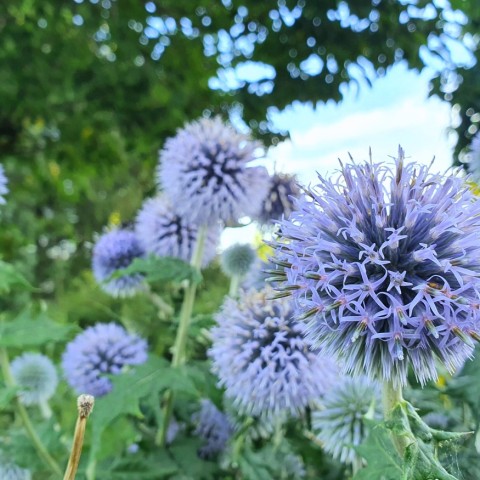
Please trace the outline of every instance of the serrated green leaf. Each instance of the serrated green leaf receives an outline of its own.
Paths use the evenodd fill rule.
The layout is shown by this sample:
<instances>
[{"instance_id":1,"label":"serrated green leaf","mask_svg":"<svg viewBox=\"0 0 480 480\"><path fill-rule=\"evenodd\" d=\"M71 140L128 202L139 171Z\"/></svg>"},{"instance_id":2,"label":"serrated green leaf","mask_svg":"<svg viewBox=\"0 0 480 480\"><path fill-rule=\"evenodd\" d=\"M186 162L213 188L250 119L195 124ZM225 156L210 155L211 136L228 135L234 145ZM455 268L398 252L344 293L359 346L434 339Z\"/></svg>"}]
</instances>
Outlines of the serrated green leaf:
<instances>
[{"instance_id":1,"label":"serrated green leaf","mask_svg":"<svg viewBox=\"0 0 480 480\"><path fill-rule=\"evenodd\" d=\"M180 444L173 445L170 449L172 455L183 473L189 477L198 480L207 480L217 478L214 473L218 471L218 466L213 462L203 460L199 457L197 452L202 442L197 438L187 438Z\"/></svg>"},{"instance_id":2,"label":"serrated green leaf","mask_svg":"<svg viewBox=\"0 0 480 480\"><path fill-rule=\"evenodd\" d=\"M26 290L32 290L33 288L31 284L23 277L13 265L6 262L0 260L0 293L7 293L11 291L12 287L20 287Z\"/></svg>"},{"instance_id":3,"label":"serrated green leaf","mask_svg":"<svg viewBox=\"0 0 480 480\"><path fill-rule=\"evenodd\" d=\"M115 459L111 462L103 462L97 469L97 477L103 480L157 480L169 477L178 471L178 467L174 461L170 458L166 452L161 450L151 456L135 455L131 455L129 458Z\"/></svg>"},{"instance_id":4,"label":"serrated green leaf","mask_svg":"<svg viewBox=\"0 0 480 480\"><path fill-rule=\"evenodd\" d=\"M376 424L371 428L370 433L365 442L356 447L357 452L367 461L367 466L356 473L354 480L403 480L403 470L402 461L395 449L390 437L391 433L383 424Z\"/></svg>"},{"instance_id":5,"label":"serrated green leaf","mask_svg":"<svg viewBox=\"0 0 480 480\"><path fill-rule=\"evenodd\" d=\"M159 282L180 282L188 280L198 284L201 280L201 276L198 271L189 264L177 258L171 257L160 257L152 255L146 258L137 258L126 268L113 273L112 278L135 274L140 274L144 275L147 281L152 283Z\"/></svg>"},{"instance_id":6,"label":"serrated green leaf","mask_svg":"<svg viewBox=\"0 0 480 480\"><path fill-rule=\"evenodd\" d=\"M51 342L65 341L72 335L70 334L78 328L71 325L62 325L53 321L45 312L35 313L30 309L26 309L21 314L11 321L0 323L0 346L7 347L11 347L24 348L38 346Z\"/></svg>"},{"instance_id":7,"label":"serrated green leaf","mask_svg":"<svg viewBox=\"0 0 480 480\"><path fill-rule=\"evenodd\" d=\"M142 416L139 406L140 400L148 396L159 394L163 390L169 389L198 397L198 393L192 381L178 369L173 369L165 359L151 355L147 362L131 370L116 376L111 377L113 387L110 393L96 401L94 413L91 417L92 427L92 450L97 451L100 446L101 436L112 421L121 415Z\"/></svg>"}]
</instances>

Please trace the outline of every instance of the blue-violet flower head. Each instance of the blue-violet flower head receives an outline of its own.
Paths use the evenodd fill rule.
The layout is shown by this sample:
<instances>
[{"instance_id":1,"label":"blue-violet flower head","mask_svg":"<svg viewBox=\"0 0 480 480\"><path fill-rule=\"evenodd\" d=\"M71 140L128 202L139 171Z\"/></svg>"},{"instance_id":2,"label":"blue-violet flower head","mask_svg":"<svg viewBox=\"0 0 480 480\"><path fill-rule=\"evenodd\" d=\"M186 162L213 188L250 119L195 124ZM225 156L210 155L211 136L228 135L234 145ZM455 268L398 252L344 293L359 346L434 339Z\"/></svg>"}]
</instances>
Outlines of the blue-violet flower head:
<instances>
[{"instance_id":1,"label":"blue-violet flower head","mask_svg":"<svg viewBox=\"0 0 480 480\"><path fill-rule=\"evenodd\" d=\"M213 363L212 370L219 377L220 385L226 388L226 396L232 399L235 406L243 414L273 418L285 413L298 414L312 401L317 400L335 380L337 371L336 366L329 360L311 351L309 342L305 341L303 325L293 320L293 306L290 299L269 300L273 292L269 287L259 292L252 291L245 293L238 301L228 297L216 317L217 325L211 330L213 343L209 353Z\"/></svg>"},{"instance_id":2,"label":"blue-violet flower head","mask_svg":"<svg viewBox=\"0 0 480 480\"><path fill-rule=\"evenodd\" d=\"M286 174L274 174L270 179L270 189L263 203L258 219L261 223L268 224L275 220L279 220L284 217L288 218L294 208L294 204L293 199L300 197L301 191L295 176Z\"/></svg>"},{"instance_id":3,"label":"blue-violet flower head","mask_svg":"<svg viewBox=\"0 0 480 480\"><path fill-rule=\"evenodd\" d=\"M312 424L314 432L318 432L317 437L323 443L325 451L343 463L356 464L361 465L362 461L356 452L354 447L360 445L368 436L369 428L367 420L381 420L381 397L379 384L363 376L353 378L349 377L339 378L339 382L325 394L322 400L322 409L312 413Z\"/></svg>"},{"instance_id":4,"label":"blue-violet flower head","mask_svg":"<svg viewBox=\"0 0 480 480\"><path fill-rule=\"evenodd\" d=\"M137 216L135 230L139 241L147 254L152 254L162 257L176 257L188 262L190 261L194 250L199 230L198 226L186 222L184 218L175 213L169 200L164 196L149 199L145 201ZM202 262L203 266L207 266L215 257L220 235L220 226L218 224L209 226L206 237Z\"/></svg>"},{"instance_id":5,"label":"blue-violet flower head","mask_svg":"<svg viewBox=\"0 0 480 480\"><path fill-rule=\"evenodd\" d=\"M192 417L192 421L196 426L194 434L202 439L204 443L198 452L200 457L204 459L211 459L224 451L233 433L233 429L228 417L215 406L214 403L207 399L202 399L200 403L200 409Z\"/></svg>"},{"instance_id":6,"label":"blue-violet flower head","mask_svg":"<svg viewBox=\"0 0 480 480\"><path fill-rule=\"evenodd\" d=\"M219 117L211 119L204 118L189 124L177 132L176 136L167 140L163 149L160 153L160 164L158 170L159 185L171 199L175 199L174 209L189 223L212 225L219 221L228 222L235 222L241 217L246 215L252 217L257 214L268 191L269 179L268 173L264 167L248 165L256 159L261 144L250 140L248 136L236 132L231 126L225 125Z\"/></svg>"},{"instance_id":7,"label":"blue-violet flower head","mask_svg":"<svg viewBox=\"0 0 480 480\"><path fill-rule=\"evenodd\" d=\"M343 364L345 371L357 375L366 372L370 377L393 382L396 387L405 384L409 364L422 384L437 377L436 357L453 373L471 355L480 331L480 204L461 177L430 174L430 167L413 163L405 165L403 152L401 148L393 169L388 165L371 163L342 165L340 178L330 180L319 177L320 183L297 202L297 210L280 224L279 236L274 246L277 251L275 260L283 269L284 283L277 287L281 296L292 294L296 300L297 320L308 320L307 335L313 345Z\"/></svg>"},{"instance_id":8,"label":"blue-violet flower head","mask_svg":"<svg viewBox=\"0 0 480 480\"><path fill-rule=\"evenodd\" d=\"M222 254L220 258L220 263L222 270L227 276L232 277L237 276L242 277L247 273L257 257L256 258L256 253L252 246L248 244L234 244L227 248Z\"/></svg>"},{"instance_id":9,"label":"blue-violet flower head","mask_svg":"<svg viewBox=\"0 0 480 480\"><path fill-rule=\"evenodd\" d=\"M5 204L6 202L5 198L4 197L9 191L8 186L7 188L8 181L7 176L6 178L5 171L3 165L0 164L0 204Z\"/></svg>"},{"instance_id":10,"label":"blue-violet flower head","mask_svg":"<svg viewBox=\"0 0 480 480\"><path fill-rule=\"evenodd\" d=\"M103 290L113 296L118 297L126 297L133 296L144 287L142 274L137 274L127 275L108 280L114 273L129 266L133 260L144 256L144 251L139 242L134 232L124 229L116 229L103 234L96 243L93 250L92 267L95 278Z\"/></svg>"},{"instance_id":11,"label":"blue-violet flower head","mask_svg":"<svg viewBox=\"0 0 480 480\"><path fill-rule=\"evenodd\" d=\"M58 376L54 365L50 359L43 354L26 352L14 359L11 364L12 375L16 383L19 387L19 397L21 402L26 405L37 405L48 401L55 392L58 384Z\"/></svg>"},{"instance_id":12,"label":"blue-violet flower head","mask_svg":"<svg viewBox=\"0 0 480 480\"><path fill-rule=\"evenodd\" d=\"M5 480L31 480L32 478L31 472L27 469L20 468L20 467L11 463L5 464L0 464L0 479Z\"/></svg>"},{"instance_id":13,"label":"blue-violet flower head","mask_svg":"<svg viewBox=\"0 0 480 480\"><path fill-rule=\"evenodd\" d=\"M135 335L129 334L124 328L114 323L98 324L88 328L68 344L62 358L62 364L67 382L79 393L84 393L98 397L102 396L111 391L112 384L107 374L119 375L125 366L138 365L144 363L147 359L147 342Z\"/></svg>"}]
</instances>

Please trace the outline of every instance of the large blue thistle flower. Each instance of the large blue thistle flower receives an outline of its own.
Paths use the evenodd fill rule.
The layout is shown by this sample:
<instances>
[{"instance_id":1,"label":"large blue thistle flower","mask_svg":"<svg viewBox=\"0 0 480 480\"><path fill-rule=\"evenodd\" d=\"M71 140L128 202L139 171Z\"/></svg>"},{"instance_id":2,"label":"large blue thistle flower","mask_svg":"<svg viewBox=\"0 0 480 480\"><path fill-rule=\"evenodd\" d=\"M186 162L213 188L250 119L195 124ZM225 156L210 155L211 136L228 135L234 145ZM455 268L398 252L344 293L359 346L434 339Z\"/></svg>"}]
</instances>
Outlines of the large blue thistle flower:
<instances>
[{"instance_id":1,"label":"large blue thistle flower","mask_svg":"<svg viewBox=\"0 0 480 480\"><path fill-rule=\"evenodd\" d=\"M135 258L139 258L144 256L144 252L134 232L124 229L116 229L103 234L96 243L93 250L92 267L95 278L104 291L116 297L126 297L134 295L143 288L143 276L139 274L128 275L108 280L114 273L129 266Z\"/></svg>"},{"instance_id":2,"label":"large blue thistle flower","mask_svg":"<svg viewBox=\"0 0 480 480\"><path fill-rule=\"evenodd\" d=\"M188 124L173 137L167 140L164 148L160 153L160 163L158 171L159 186L175 201L174 208L189 223L214 225L218 220L226 222L235 222L241 216L256 216L268 191L269 177L265 168L248 166L256 157L261 144L252 141L246 136L238 133L232 127L225 125L219 117L204 119Z\"/></svg>"},{"instance_id":3,"label":"large blue thistle flower","mask_svg":"<svg viewBox=\"0 0 480 480\"><path fill-rule=\"evenodd\" d=\"M270 186L269 191L262 205L262 208L258 217L259 221L263 223L270 223L274 220L279 220L283 217L287 218L294 209L294 204L293 199L299 197L301 193L295 176L286 174L274 174L270 179Z\"/></svg>"},{"instance_id":4,"label":"large blue thistle flower","mask_svg":"<svg viewBox=\"0 0 480 480\"><path fill-rule=\"evenodd\" d=\"M228 298L216 316L217 326L212 329L213 344L208 353L213 362L212 371L218 375L221 386L226 387L226 396L230 398L241 413L255 416L276 417L287 412L293 414L299 413L312 401L318 399L335 380L336 368L331 361L310 351L310 344L305 341L303 325L293 321L292 303L289 299L271 300L267 298L274 293L268 288L258 292L252 291L244 294L239 301Z\"/></svg>"},{"instance_id":5,"label":"large blue thistle flower","mask_svg":"<svg viewBox=\"0 0 480 480\"><path fill-rule=\"evenodd\" d=\"M341 378L337 384L326 392L322 400L322 409L312 413L312 424L314 431L318 433L318 439L323 443L324 449L334 457L344 463L362 463L361 459L357 454L354 447L359 445L368 437L369 430L367 419L375 419L380 420L382 416L381 409L381 395L379 385L374 383L364 376L354 378L348 377Z\"/></svg>"},{"instance_id":6,"label":"large blue thistle flower","mask_svg":"<svg viewBox=\"0 0 480 480\"><path fill-rule=\"evenodd\" d=\"M49 400L52 395L54 394L58 384L58 376L55 367L50 359L44 355L37 353L29 353L27 352L14 359L11 364L11 368L14 379L19 388L19 397L23 404L28 405L39 405Z\"/></svg>"},{"instance_id":7,"label":"large blue thistle flower","mask_svg":"<svg viewBox=\"0 0 480 480\"><path fill-rule=\"evenodd\" d=\"M0 464L0 479L5 480L31 480L32 478L31 472L29 470L21 468L14 464L10 463Z\"/></svg>"},{"instance_id":8,"label":"large blue thistle flower","mask_svg":"<svg viewBox=\"0 0 480 480\"><path fill-rule=\"evenodd\" d=\"M9 191L7 186L8 182L3 165L0 164L0 204L5 204L6 202L5 198L4 197Z\"/></svg>"},{"instance_id":9,"label":"large blue thistle flower","mask_svg":"<svg viewBox=\"0 0 480 480\"><path fill-rule=\"evenodd\" d=\"M233 428L227 416L216 407L213 402L207 399L202 399L200 403L200 408L192 417L192 421L196 426L194 434L202 439L204 442L198 453L201 458L206 459L211 459L224 451L233 433Z\"/></svg>"},{"instance_id":10,"label":"large blue thistle flower","mask_svg":"<svg viewBox=\"0 0 480 480\"><path fill-rule=\"evenodd\" d=\"M97 397L102 396L111 391L112 384L107 374L119 375L125 366L138 365L144 363L147 359L147 343L142 339L129 333L122 327L113 323L99 324L88 328L67 345L62 357L62 364L67 382L79 393L85 393Z\"/></svg>"},{"instance_id":11,"label":"large blue thistle flower","mask_svg":"<svg viewBox=\"0 0 480 480\"><path fill-rule=\"evenodd\" d=\"M405 383L409 363L422 384L437 376L435 358L439 359L452 373L473 353L473 341L479 339L480 323L479 273L480 269L480 204L461 178L431 174L427 166L415 164L404 165L404 155L401 148L393 170L389 165L371 163L342 165L341 176L338 180L319 178L320 183L297 202L298 210L281 223L275 261L283 267L284 273L276 273L276 280L285 280L278 288L281 295L293 294L296 300L298 320L309 319L307 334L314 345L344 364L346 371L394 382L395 387Z\"/></svg>"},{"instance_id":12,"label":"large blue thistle flower","mask_svg":"<svg viewBox=\"0 0 480 480\"><path fill-rule=\"evenodd\" d=\"M184 218L175 213L171 204L165 197L156 197L145 201L137 216L136 223L136 232L138 240L147 253L152 253L161 257L176 257L189 262L193 254L198 233L198 226L186 222ZM203 266L207 265L214 259L220 235L220 229L218 225L211 225L208 229L205 244L203 258Z\"/></svg>"}]
</instances>

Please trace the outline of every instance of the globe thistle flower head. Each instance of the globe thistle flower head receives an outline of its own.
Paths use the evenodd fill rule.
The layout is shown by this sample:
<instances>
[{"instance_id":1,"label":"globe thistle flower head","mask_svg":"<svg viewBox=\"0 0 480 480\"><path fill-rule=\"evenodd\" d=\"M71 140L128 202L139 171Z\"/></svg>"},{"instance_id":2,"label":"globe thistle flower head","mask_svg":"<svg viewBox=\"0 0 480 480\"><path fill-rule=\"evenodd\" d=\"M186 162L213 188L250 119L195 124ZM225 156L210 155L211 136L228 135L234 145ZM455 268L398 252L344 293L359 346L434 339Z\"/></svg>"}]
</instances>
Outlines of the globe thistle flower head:
<instances>
[{"instance_id":1,"label":"globe thistle flower head","mask_svg":"<svg viewBox=\"0 0 480 480\"><path fill-rule=\"evenodd\" d=\"M194 250L198 234L198 226L191 223L186 222L184 218L175 213L172 206L166 197L156 197L145 201L137 216L135 230L140 244L147 254L152 254L162 257L176 257L188 262L190 261ZM204 267L212 261L216 254L216 249L220 236L220 228L217 224L209 226L206 237L202 263Z\"/></svg>"},{"instance_id":2,"label":"globe thistle flower head","mask_svg":"<svg viewBox=\"0 0 480 480\"><path fill-rule=\"evenodd\" d=\"M32 478L31 472L27 469L20 468L20 467L11 463L7 463L5 464L0 464L0 478L3 480L31 480Z\"/></svg>"},{"instance_id":3,"label":"globe thistle flower head","mask_svg":"<svg viewBox=\"0 0 480 480\"><path fill-rule=\"evenodd\" d=\"M144 252L134 232L124 229L116 229L108 232L101 236L95 245L93 251L92 266L94 277L104 291L115 297L128 297L134 295L143 288L143 276L139 274L126 275L118 278L109 279L114 273L129 266L135 258L140 258L144 256Z\"/></svg>"},{"instance_id":4,"label":"globe thistle flower head","mask_svg":"<svg viewBox=\"0 0 480 480\"><path fill-rule=\"evenodd\" d=\"M48 401L55 392L58 384L58 376L55 367L49 358L44 355L37 353L31 353L27 352L17 357L12 361L11 366L12 375L19 388L19 397L22 403L26 405L38 405Z\"/></svg>"},{"instance_id":5,"label":"globe thistle flower head","mask_svg":"<svg viewBox=\"0 0 480 480\"><path fill-rule=\"evenodd\" d=\"M195 413L192 417L192 421L196 424L194 434L202 439L204 443L198 452L200 457L204 459L211 459L224 451L233 433L233 429L227 416L223 413L208 399L203 399L200 403L200 410Z\"/></svg>"},{"instance_id":6,"label":"globe thistle flower head","mask_svg":"<svg viewBox=\"0 0 480 480\"><path fill-rule=\"evenodd\" d=\"M142 364L147 360L147 345L145 340L129 333L122 327L113 323L99 324L88 328L67 345L62 357L62 364L66 379L72 388L79 393L84 393L98 397L103 396L112 390L112 384L107 374L119 375L124 367Z\"/></svg>"},{"instance_id":7,"label":"globe thistle flower head","mask_svg":"<svg viewBox=\"0 0 480 480\"><path fill-rule=\"evenodd\" d=\"M323 443L325 451L342 462L350 464L357 463L361 464L361 460L357 455L354 447L359 445L367 438L369 431L367 419L381 419L381 395L379 385L373 382L364 376L354 378L345 377L326 393L322 400L323 409L312 413L312 424L314 432L318 432L318 439Z\"/></svg>"},{"instance_id":8,"label":"globe thistle flower head","mask_svg":"<svg viewBox=\"0 0 480 480\"><path fill-rule=\"evenodd\" d=\"M216 316L217 326L211 330L213 344L208 353L212 360L212 370L219 378L220 385L226 388L226 396L232 400L235 407L243 414L274 419L285 413L292 414L300 413L311 401L318 399L334 381L336 376L336 367L330 360L310 351L310 345L305 341L303 325L293 321L293 307L290 299L269 300L274 291L268 288L258 292L252 291L245 293L238 301L228 298Z\"/></svg>"},{"instance_id":9,"label":"globe thistle flower head","mask_svg":"<svg viewBox=\"0 0 480 480\"><path fill-rule=\"evenodd\" d=\"M212 225L219 221L234 222L243 216L256 216L268 191L269 177L265 168L248 165L256 159L260 144L237 132L230 126L224 124L218 116L212 119L204 118L189 124L178 131L176 136L167 140L163 149L160 153L160 164L158 170L158 180L160 186L170 198L175 199L175 209L188 223Z\"/></svg>"},{"instance_id":10,"label":"globe thistle flower head","mask_svg":"<svg viewBox=\"0 0 480 480\"><path fill-rule=\"evenodd\" d=\"M468 169L471 174L473 179L476 183L480 182L480 132L477 132L472 139L470 146L470 160L468 164Z\"/></svg>"},{"instance_id":11,"label":"globe thistle flower head","mask_svg":"<svg viewBox=\"0 0 480 480\"><path fill-rule=\"evenodd\" d=\"M234 244L225 250L220 257L220 262L222 270L227 276L231 277L238 276L243 277L249 270L256 258L256 253L252 246L248 244Z\"/></svg>"},{"instance_id":12,"label":"globe thistle flower head","mask_svg":"<svg viewBox=\"0 0 480 480\"><path fill-rule=\"evenodd\" d=\"M6 178L5 171L3 165L0 164L0 204L4 204L7 202L6 201L4 196L9 192L8 186L7 188L8 181L7 176Z\"/></svg>"},{"instance_id":13,"label":"globe thistle flower head","mask_svg":"<svg viewBox=\"0 0 480 480\"><path fill-rule=\"evenodd\" d=\"M258 218L261 223L270 223L275 220L279 220L283 217L288 218L290 214L294 209L294 198L300 197L301 192L295 176L284 174L274 174L270 180L270 189L264 201Z\"/></svg>"},{"instance_id":14,"label":"globe thistle flower head","mask_svg":"<svg viewBox=\"0 0 480 480\"><path fill-rule=\"evenodd\" d=\"M345 371L358 375L366 372L370 377L392 382L397 387L405 384L409 364L422 384L437 377L436 357L453 373L473 353L473 340L480 338L480 203L460 177L430 174L430 166L405 163L402 149L394 166L371 163L342 165L339 179L318 178L320 183L297 202L297 209L288 219L281 222L279 236L274 245L277 251L275 260L283 270L275 276L285 280L276 287L280 296L292 294L296 302L298 320L308 320L307 336L314 345L344 365Z\"/></svg>"}]
</instances>

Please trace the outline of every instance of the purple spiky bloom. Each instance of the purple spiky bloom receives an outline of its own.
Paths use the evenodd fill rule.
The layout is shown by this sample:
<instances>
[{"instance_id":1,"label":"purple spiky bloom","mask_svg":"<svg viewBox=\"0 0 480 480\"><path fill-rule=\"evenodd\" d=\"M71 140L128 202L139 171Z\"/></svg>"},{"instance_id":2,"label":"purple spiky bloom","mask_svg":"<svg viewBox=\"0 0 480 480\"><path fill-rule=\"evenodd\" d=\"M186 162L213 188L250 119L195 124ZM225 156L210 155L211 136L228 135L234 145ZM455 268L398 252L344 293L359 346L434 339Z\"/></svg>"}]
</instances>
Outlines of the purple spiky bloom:
<instances>
[{"instance_id":1,"label":"purple spiky bloom","mask_svg":"<svg viewBox=\"0 0 480 480\"><path fill-rule=\"evenodd\" d=\"M163 149L160 153L160 164L158 170L158 179L160 187L175 201L174 208L188 223L212 225L219 221L228 222L235 222L242 216L256 216L268 191L269 177L265 168L259 166L253 167L248 165L257 158L257 152L262 149L259 143L250 140L248 136L236 132L231 126L225 125L219 117L211 119L204 118L186 125L183 129L178 130L176 136L167 140Z\"/></svg>"},{"instance_id":2,"label":"purple spiky bloom","mask_svg":"<svg viewBox=\"0 0 480 480\"><path fill-rule=\"evenodd\" d=\"M294 208L294 204L293 199L299 197L301 192L295 176L286 174L274 174L270 179L270 184L269 191L263 203L258 219L262 223L271 223L275 220L279 220L283 217L288 218Z\"/></svg>"},{"instance_id":3,"label":"purple spiky bloom","mask_svg":"<svg viewBox=\"0 0 480 480\"><path fill-rule=\"evenodd\" d=\"M26 405L38 405L48 401L55 392L58 384L58 377L56 369L51 360L43 354L31 352L26 352L14 359L11 364L12 375L19 388L19 398L22 403Z\"/></svg>"},{"instance_id":4,"label":"purple spiky bloom","mask_svg":"<svg viewBox=\"0 0 480 480\"><path fill-rule=\"evenodd\" d=\"M129 266L135 258L140 258L144 256L144 251L139 242L134 232L124 229L116 229L103 234L96 243L93 250L92 265L93 274L96 280L104 291L115 297L126 297L133 296L143 288L143 276L139 274L126 275L119 278L109 279L114 273Z\"/></svg>"},{"instance_id":5,"label":"purple spiky bloom","mask_svg":"<svg viewBox=\"0 0 480 480\"><path fill-rule=\"evenodd\" d=\"M6 202L5 198L4 197L9 191L8 186L7 188L8 181L7 176L6 178L5 171L3 165L0 164L0 204L5 204Z\"/></svg>"},{"instance_id":6,"label":"purple spiky bloom","mask_svg":"<svg viewBox=\"0 0 480 480\"><path fill-rule=\"evenodd\" d=\"M107 374L119 375L124 367L142 364L147 360L147 342L135 335L130 334L122 327L113 323L108 324L98 324L88 328L67 345L62 357L62 364L67 382L79 393L85 393L97 397L102 396L111 391L112 384Z\"/></svg>"},{"instance_id":7,"label":"purple spiky bloom","mask_svg":"<svg viewBox=\"0 0 480 480\"><path fill-rule=\"evenodd\" d=\"M361 459L357 454L355 448L365 440L369 432L368 420L381 420L382 416L381 403L381 390L379 384L363 376L353 378L349 377L339 377L337 384L327 391L322 401L322 409L312 412L312 425L319 439L323 444L325 451L329 453L335 458L344 463L362 463Z\"/></svg>"},{"instance_id":8,"label":"purple spiky bloom","mask_svg":"<svg viewBox=\"0 0 480 480\"><path fill-rule=\"evenodd\" d=\"M192 417L192 421L196 426L194 434L202 439L205 443L200 448L198 453L201 458L206 459L211 459L220 453L224 451L233 433L233 428L227 416L222 412L208 399L202 399L200 403L200 409Z\"/></svg>"},{"instance_id":9,"label":"purple spiky bloom","mask_svg":"<svg viewBox=\"0 0 480 480\"><path fill-rule=\"evenodd\" d=\"M473 353L473 340L478 340L480 327L479 275L480 267L480 204L462 178L429 173L430 167L413 163L406 165L401 147L394 168L388 165L371 163L342 165L339 179L319 179L320 183L297 202L298 210L280 224L279 236L274 245L277 251L275 261L284 268L283 273L275 272L277 280L284 280L277 288L280 296L292 294L296 301L296 320L308 320L307 336L314 345L343 364L346 371L357 375L366 372L370 377L393 382L396 387L405 384L409 364L422 384L437 377L435 358L439 359L451 373Z\"/></svg>"},{"instance_id":10,"label":"purple spiky bloom","mask_svg":"<svg viewBox=\"0 0 480 480\"><path fill-rule=\"evenodd\" d=\"M156 197L145 201L137 216L135 230L139 241L147 254L151 253L161 257L176 257L188 262L191 260L198 234L198 226L186 222L184 218L175 213L171 204L165 197ZM220 235L220 225L210 225L207 231L202 262L204 266L208 265L215 257Z\"/></svg>"},{"instance_id":11,"label":"purple spiky bloom","mask_svg":"<svg viewBox=\"0 0 480 480\"><path fill-rule=\"evenodd\" d=\"M234 405L241 413L255 416L276 417L285 413L298 414L312 401L318 399L335 380L337 368L331 361L312 352L309 343L304 340L304 327L293 319L292 303L290 299L271 300L267 298L274 293L269 287L259 292L252 291L245 294L237 301L228 297L216 317L218 325L211 330L213 343L209 353L213 363L212 370L219 378L220 385L226 388L226 396L232 399Z\"/></svg>"},{"instance_id":12,"label":"purple spiky bloom","mask_svg":"<svg viewBox=\"0 0 480 480\"><path fill-rule=\"evenodd\" d=\"M0 478L3 480L32 480L32 475L30 470L22 468L14 464L9 462L10 463L0 464Z\"/></svg>"}]
</instances>

